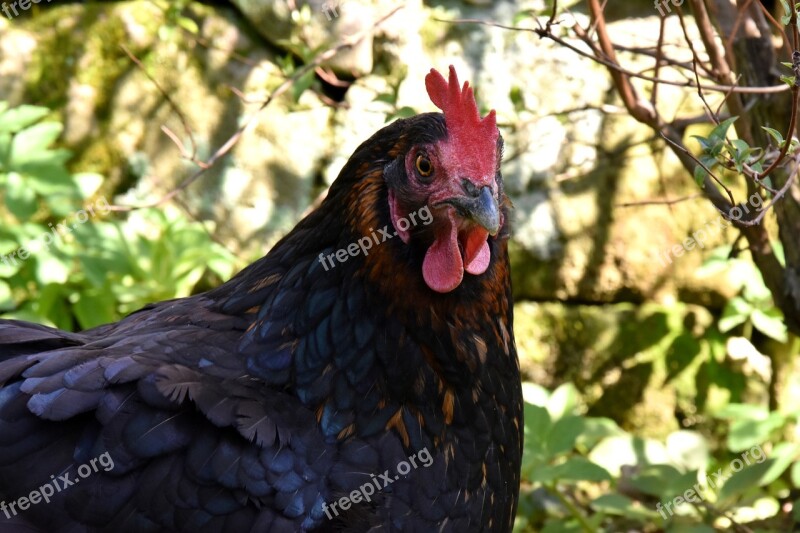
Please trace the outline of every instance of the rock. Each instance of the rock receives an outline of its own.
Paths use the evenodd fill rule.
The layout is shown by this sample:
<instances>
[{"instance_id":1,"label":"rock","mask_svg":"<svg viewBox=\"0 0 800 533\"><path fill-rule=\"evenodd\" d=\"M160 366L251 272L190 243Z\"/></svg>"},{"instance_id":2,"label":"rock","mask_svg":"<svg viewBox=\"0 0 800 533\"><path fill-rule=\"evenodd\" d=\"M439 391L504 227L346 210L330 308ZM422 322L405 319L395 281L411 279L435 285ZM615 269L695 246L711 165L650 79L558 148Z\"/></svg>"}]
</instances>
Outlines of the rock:
<instances>
[{"instance_id":1,"label":"rock","mask_svg":"<svg viewBox=\"0 0 800 533\"><path fill-rule=\"evenodd\" d=\"M586 402L588 415L611 417L625 429L636 428L637 434L661 439L678 428L674 418L676 409L692 415L698 408L691 403L697 397L696 376L705 357L699 347L698 341L713 324L713 318L707 310L699 306L646 304L639 307L627 303L599 306L524 302L515 305L515 334L523 377L552 390L566 382L574 383ZM677 351L692 358L677 370L670 367L671 355ZM698 346L696 354L692 356L686 343L693 343Z\"/></svg>"},{"instance_id":2,"label":"rock","mask_svg":"<svg viewBox=\"0 0 800 533\"><path fill-rule=\"evenodd\" d=\"M288 51L300 55L316 50L334 46L348 37L364 32L374 24L376 11L373 7L373 3L365 0L280 0L269 2L258 0L234 0L233 2L261 35L274 45ZM323 64L334 69L338 73L357 78L369 74L373 68L373 36L368 33L351 48ZM376 2L375 8L391 6L391 2Z\"/></svg>"}]
</instances>

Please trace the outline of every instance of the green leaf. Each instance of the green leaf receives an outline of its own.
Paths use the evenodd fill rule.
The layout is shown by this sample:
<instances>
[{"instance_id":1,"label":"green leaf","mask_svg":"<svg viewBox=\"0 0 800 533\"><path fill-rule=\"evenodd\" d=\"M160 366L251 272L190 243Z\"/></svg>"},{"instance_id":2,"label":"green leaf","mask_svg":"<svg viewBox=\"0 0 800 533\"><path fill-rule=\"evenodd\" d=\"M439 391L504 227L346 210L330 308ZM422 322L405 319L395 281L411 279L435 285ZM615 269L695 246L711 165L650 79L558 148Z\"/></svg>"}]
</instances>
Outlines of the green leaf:
<instances>
[{"instance_id":1,"label":"green leaf","mask_svg":"<svg viewBox=\"0 0 800 533\"><path fill-rule=\"evenodd\" d=\"M766 472L769 467L768 463L757 464L752 467L744 469L739 472L736 472L728 478L719 493L719 500L721 504L727 500L732 500L753 488L758 486L761 478Z\"/></svg>"},{"instance_id":2,"label":"green leaf","mask_svg":"<svg viewBox=\"0 0 800 533\"><path fill-rule=\"evenodd\" d=\"M709 135L709 140L713 146L724 141L727 136L727 133L730 127L738 118L734 116L729 118L722 122L713 129Z\"/></svg>"},{"instance_id":3,"label":"green leaf","mask_svg":"<svg viewBox=\"0 0 800 533\"><path fill-rule=\"evenodd\" d=\"M199 29L195 21L190 18L186 17L179 17L177 20L178 25L184 29L188 32L193 35L199 34Z\"/></svg>"},{"instance_id":4,"label":"green leaf","mask_svg":"<svg viewBox=\"0 0 800 533\"><path fill-rule=\"evenodd\" d=\"M670 463L682 471L705 470L709 462L710 456L709 443L706 436L698 432L689 430L679 430L669 434L666 439L666 445L670 455L671 459Z\"/></svg>"},{"instance_id":5,"label":"green leaf","mask_svg":"<svg viewBox=\"0 0 800 533\"><path fill-rule=\"evenodd\" d=\"M663 464L670 460L664 444L651 439L644 439L628 435L609 437L601 441L589 454L589 459L616 475L620 473L623 466L629 465Z\"/></svg>"},{"instance_id":6,"label":"green leaf","mask_svg":"<svg viewBox=\"0 0 800 533\"><path fill-rule=\"evenodd\" d=\"M689 524L678 522L674 522L665 530L669 533L718 533L719 530L703 524Z\"/></svg>"},{"instance_id":7,"label":"green leaf","mask_svg":"<svg viewBox=\"0 0 800 533\"><path fill-rule=\"evenodd\" d=\"M19 272L22 267L22 262L15 256L18 246L17 241L0 240L0 279L5 279L9 280Z\"/></svg>"},{"instance_id":8,"label":"green leaf","mask_svg":"<svg viewBox=\"0 0 800 533\"><path fill-rule=\"evenodd\" d=\"M611 480L611 476L605 469L583 457L577 456L569 458L563 463L553 466L546 466L534 472L531 481L537 481L543 483L549 483L555 481L593 481L598 482Z\"/></svg>"},{"instance_id":9,"label":"green leaf","mask_svg":"<svg viewBox=\"0 0 800 533\"><path fill-rule=\"evenodd\" d=\"M692 470L682 474L678 478L672 479L670 485L666 486L664 492L665 496L664 497L665 500L671 500L676 496L685 494L687 490L694 487L698 480L699 475L697 470Z\"/></svg>"},{"instance_id":10,"label":"green leaf","mask_svg":"<svg viewBox=\"0 0 800 533\"><path fill-rule=\"evenodd\" d=\"M0 116L0 132L15 133L36 122L51 112L47 108L38 106L26 105L22 105L5 111Z\"/></svg>"},{"instance_id":11,"label":"green leaf","mask_svg":"<svg viewBox=\"0 0 800 533\"><path fill-rule=\"evenodd\" d=\"M522 90L519 86L515 85L511 89L509 93L509 97L514 107L515 111L519 112L525 109L525 102L524 95Z\"/></svg>"},{"instance_id":12,"label":"green leaf","mask_svg":"<svg viewBox=\"0 0 800 533\"><path fill-rule=\"evenodd\" d=\"M569 415L557 420L553 425L548 437L546 446L550 456L556 456L572 450L575 446L576 440L581 433L584 427L583 422L583 417Z\"/></svg>"},{"instance_id":13,"label":"green leaf","mask_svg":"<svg viewBox=\"0 0 800 533\"><path fill-rule=\"evenodd\" d=\"M575 386L571 383L564 383L552 392L547 404L547 409L552 419L558 419L567 415L574 413L578 404L580 396Z\"/></svg>"},{"instance_id":14,"label":"green leaf","mask_svg":"<svg viewBox=\"0 0 800 533\"><path fill-rule=\"evenodd\" d=\"M793 463L790 475L792 483L795 488L800 488L800 461Z\"/></svg>"},{"instance_id":15,"label":"green leaf","mask_svg":"<svg viewBox=\"0 0 800 533\"><path fill-rule=\"evenodd\" d=\"M782 312L776 308L771 308L766 310L754 309L750 317L754 327L767 336L780 342L787 342L788 338L787 326L785 325Z\"/></svg>"},{"instance_id":16,"label":"green leaf","mask_svg":"<svg viewBox=\"0 0 800 533\"><path fill-rule=\"evenodd\" d=\"M8 284L4 281L0 281L0 311L14 309L14 301L12 295L11 290Z\"/></svg>"},{"instance_id":17,"label":"green leaf","mask_svg":"<svg viewBox=\"0 0 800 533\"><path fill-rule=\"evenodd\" d=\"M542 386L531 382L522 382L522 393L524 401L531 404L543 407L546 407L550 394L548 390Z\"/></svg>"},{"instance_id":18,"label":"green leaf","mask_svg":"<svg viewBox=\"0 0 800 533\"><path fill-rule=\"evenodd\" d=\"M785 14L781 16L781 23L785 26L789 24L791 20L792 16L791 8L786 0L781 0L781 3L784 9Z\"/></svg>"},{"instance_id":19,"label":"green leaf","mask_svg":"<svg viewBox=\"0 0 800 533\"><path fill-rule=\"evenodd\" d=\"M700 342L692 335L688 333L684 333L675 338L667 350L665 361L668 373L666 379L667 383L676 377L688 367L695 359L700 354L701 348Z\"/></svg>"},{"instance_id":20,"label":"green leaf","mask_svg":"<svg viewBox=\"0 0 800 533\"><path fill-rule=\"evenodd\" d=\"M691 136L697 140L701 147L702 151L706 152L710 151L713 145L709 139L705 137L698 135L693 135Z\"/></svg>"},{"instance_id":21,"label":"green leaf","mask_svg":"<svg viewBox=\"0 0 800 533\"><path fill-rule=\"evenodd\" d=\"M103 324L111 322L116 318L116 311L112 295L103 292L99 290L88 290L81 293L79 298L74 304L75 314L82 329L88 329Z\"/></svg>"},{"instance_id":22,"label":"green leaf","mask_svg":"<svg viewBox=\"0 0 800 533\"><path fill-rule=\"evenodd\" d=\"M704 168L700 165L696 165L694 171L694 179L696 184L702 188L704 185L704 180L708 174Z\"/></svg>"},{"instance_id":23,"label":"green leaf","mask_svg":"<svg viewBox=\"0 0 800 533\"><path fill-rule=\"evenodd\" d=\"M11 164L16 166L31 160L35 160L42 152L46 152L49 146L58 138L64 128L60 123L54 122L43 122L30 127L21 131L15 135L12 142L11 155Z\"/></svg>"},{"instance_id":24,"label":"green leaf","mask_svg":"<svg viewBox=\"0 0 800 533\"><path fill-rule=\"evenodd\" d=\"M392 92L388 92L386 93L382 93L378 95L374 100L394 105L397 99L397 94Z\"/></svg>"},{"instance_id":25,"label":"green leaf","mask_svg":"<svg viewBox=\"0 0 800 533\"><path fill-rule=\"evenodd\" d=\"M63 260L46 250L35 252L37 281L42 284L55 284L62 285L68 281L71 265L68 260Z\"/></svg>"},{"instance_id":26,"label":"green leaf","mask_svg":"<svg viewBox=\"0 0 800 533\"><path fill-rule=\"evenodd\" d=\"M7 187L5 191L5 204L9 211L20 221L25 221L31 218L38 209L35 192L29 187L25 183L21 175L15 172L12 172L7 175Z\"/></svg>"},{"instance_id":27,"label":"green leaf","mask_svg":"<svg viewBox=\"0 0 800 533\"><path fill-rule=\"evenodd\" d=\"M781 75L779 79L790 86L793 86L795 82L795 77L793 76L789 76Z\"/></svg>"},{"instance_id":28,"label":"green leaf","mask_svg":"<svg viewBox=\"0 0 800 533\"><path fill-rule=\"evenodd\" d=\"M640 504L638 504L629 498L620 494L604 494L592 501L590 505L595 511L613 515L618 515L627 517L638 520L651 520L659 515L655 511L645 508Z\"/></svg>"},{"instance_id":29,"label":"green leaf","mask_svg":"<svg viewBox=\"0 0 800 533\"><path fill-rule=\"evenodd\" d=\"M754 309L752 305L741 297L735 297L728 301L724 309L718 324L720 331L724 333L743 323L749 319Z\"/></svg>"},{"instance_id":30,"label":"green leaf","mask_svg":"<svg viewBox=\"0 0 800 533\"><path fill-rule=\"evenodd\" d=\"M408 118L417 114L416 110L408 106L403 106L394 112L388 115L386 121L387 122L396 118Z\"/></svg>"},{"instance_id":31,"label":"green leaf","mask_svg":"<svg viewBox=\"0 0 800 533\"><path fill-rule=\"evenodd\" d=\"M540 533L580 533L584 531L583 526L576 520L549 519L545 526L541 529Z\"/></svg>"},{"instance_id":32,"label":"green leaf","mask_svg":"<svg viewBox=\"0 0 800 533\"><path fill-rule=\"evenodd\" d=\"M648 465L640 469L630 480L631 485L638 490L646 494L662 498L672 495L671 487L676 485L680 488L686 485L679 485L683 480L683 476L674 466L661 464L659 465ZM689 486L694 482L692 481Z\"/></svg>"},{"instance_id":33,"label":"green leaf","mask_svg":"<svg viewBox=\"0 0 800 533\"><path fill-rule=\"evenodd\" d=\"M707 168L712 171L718 163L716 159L713 155L704 154L699 157L699 161L703 164L695 166L694 177L697 184L702 188L705 177L708 175L707 171L705 169ZM704 169L703 165L706 165Z\"/></svg>"},{"instance_id":34,"label":"green leaf","mask_svg":"<svg viewBox=\"0 0 800 533\"><path fill-rule=\"evenodd\" d=\"M292 86L292 97L294 102L297 103L299 100L303 92L304 92L312 86L315 81L315 73L313 69L307 72L301 76L298 80L296 80Z\"/></svg>"},{"instance_id":35,"label":"green leaf","mask_svg":"<svg viewBox=\"0 0 800 533\"><path fill-rule=\"evenodd\" d=\"M731 424L727 440L729 451L737 452L751 448L769 440L772 434L775 430L784 426L786 422L786 416L778 412L771 412L764 420L740 419L734 420Z\"/></svg>"},{"instance_id":36,"label":"green leaf","mask_svg":"<svg viewBox=\"0 0 800 533\"><path fill-rule=\"evenodd\" d=\"M76 185L82 198L89 198L98 192L104 181L104 177L102 175L94 173L78 173L73 175L72 176L72 180Z\"/></svg>"},{"instance_id":37,"label":"green leaf","mask_svg":"<svg viewBox=\"0 0 800 533\"><path fill-rule=\"evenodd\" d=\"M766 408L759 405L755 405L738 403L730 403L713 413L713 417L724 419L764 420L768 417L769 412Z\"/></svg>"},{"instance_id":38,"label":"green leaf","mask_svg":"<svg viewBox=\"0 0 800 533\"><path fill-rule=\"evenodd\" d=\"M59 159L70 156L66 151L50 151L51 161L44 160L26 163L18 167L20 173L25 175L27 184L40 196L65 195L75 198L79 196L78 189L71 176Z\"/></svg>"},{"instance_id":39,"label":"green leaf","mask_svg":"<svg viewBox=\"0 0 800 533\"><path fill-rule=\"evenodd\" d=\"M774 448L772 456L760 463L754 462L754 458L749 457L738 457L731 461L731 470L739 469L738 473L734 471L720 491L719 496L720 503L728 500L727 504L736 497L745 493L751 488L764 486L776 480L797 458L800 453L800 444L792 443L781 443ZM760 454L764 457L763 450Z\"/></svg>"},{"instance_id":40,"label":"green leaf","mask_svg":"<svg viewBox=\"0 0 800 533\"><path fill-rule=\"evenodd\" d=\"M550 431L551 425L550 415L545 408L525 402L524 407L524 443L525 449L535 453L543 454L546 453L546 446L547 436Z\"/></svg>"},{"instance_id":41,"label":"green leaf","mask_svg":"<svg viewBox=\"0 0 800 533\"><path fill-rule=\"evenodd\" d=\"M731 139L730 142L734 148L737 155L740 154L749 153L752 149L747 143L747 142L741 139Z\"/></svg>"},{"instance_id":42,"label":"green leaf","mask_svg":"<svg viewBox=\"0 0 800 533\"><path fill-rule=\"evenodd\" d=\"M585 417L583 420L583 430L576 441L576 446L586 450L593 448L599 442L607 437L616 436L622 436L626 434L614 421L609 418L595 417Z\"/></svg>"},{"instance_id":43,"label":"green leaf","mask_svg":"<svg viewBox=\"0 0 800 533\"><path fill-rule=\"evenodd\" d=\"M734 150L731 155L737 169L740 173L743 171L743 167L754 150L743 140L739 139L733 139L729 141Z\"/></svg>"},{"instance_id":44,"label":"green leaf","mask_svg":"<svg viewBox=\"0 0 800 533\"><path fill-rule=\"evenodd\" d=\"M760 451L761 461L770 463L769 467L759 481L762 486L767 485L778 479L787 469L791 465L797 464L800 459L800 444L787 442L783 442L776 445L771 452L768 460L763 450ZM749 460L753 462L754 458Z\"/></svg>"},{"instance_id":45,"label":"green leaf","mask_svg":"<svg viewBox=\"0 0 800 533\"><path fill-rule=\"evenodd\" d=\"M777 130L773 128L762 126L762 127L776 142L779 147L784 143L784 139L781 133Z\"/></svg>"}]
</instances>

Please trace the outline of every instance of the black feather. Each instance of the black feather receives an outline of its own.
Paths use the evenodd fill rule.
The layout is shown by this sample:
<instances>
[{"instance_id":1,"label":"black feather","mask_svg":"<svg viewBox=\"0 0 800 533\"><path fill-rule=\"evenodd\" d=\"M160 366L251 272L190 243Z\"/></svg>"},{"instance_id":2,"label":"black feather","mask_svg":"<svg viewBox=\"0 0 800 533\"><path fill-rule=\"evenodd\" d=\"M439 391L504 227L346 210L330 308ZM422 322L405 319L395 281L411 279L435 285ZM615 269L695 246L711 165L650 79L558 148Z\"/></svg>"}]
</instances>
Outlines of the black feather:
<instances>
[{"instance_id":1,"label":"black feather","mask_svg":"<svg viewBox=\"0 0 800 533\"><path fill-rule=\"evenodd\" d=\"M419 272L425 250L422 232L407 244L396 238L326 270L318 258L347 248L371 228L389 227L388 191L411 190L401 162L417 142L431 146L447 136L446 122L440 114L425 114L391 123L359 147L329 191L327 199L264 257L218 288L196 296L149 305L120 321L76 334L22 322L0 320L0 501L14 502L63 474L80 481L58 492L47 505L39 505L5 522L0 512L0 531L28 528L39 531L79 532L376 531L511 531L519 485L522 401L511 319L511 289L504 238L489 238L492 261L484 275L467 277L450 294L436 294L426 288ZM368 500L353 501L353 494L364 487L375 487ZM97 468L100 458L111 462L108 468Z\"/></svg>"}]
</instances>

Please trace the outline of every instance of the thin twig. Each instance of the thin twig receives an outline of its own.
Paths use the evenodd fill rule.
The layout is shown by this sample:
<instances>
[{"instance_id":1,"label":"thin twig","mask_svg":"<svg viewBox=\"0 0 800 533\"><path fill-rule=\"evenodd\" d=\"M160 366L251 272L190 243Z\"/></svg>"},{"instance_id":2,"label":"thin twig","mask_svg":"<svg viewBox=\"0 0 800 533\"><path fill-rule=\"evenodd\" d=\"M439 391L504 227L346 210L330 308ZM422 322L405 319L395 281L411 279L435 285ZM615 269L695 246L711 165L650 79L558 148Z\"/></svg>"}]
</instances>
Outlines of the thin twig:
<instances>
[{"instance_id":1,"label":"thin twig","mask_svg":"<svg viewBox=\"0 0 800 533\"><path fill-rule=\"evenodd\" d=\"M192 155L186 159L194 160L197 150L197 146L193 134L186 117L167 91L163 89L157 80L151 76L140 60L123 44L119 44L121 48L132 61L137 65L144 74L153 84L172 109L174 110L190 140L192 147ZM182 143L176 141L176 145L180 148L182 152L186 152Z\"/></svg>"},{"instance_id":2,"label":"thin twig","mask_svg":"<svg viewBox=\"0 0 800 533\"><path fill-rule=\"evenodd\" d=\"M212 156L193 174L184 180L174 189L157 200L146 204L137 206L115 205L110 206L110 210L125 212L139 209L157 207L171 200L178 194L192 184L221 158L230 152L243 135L255 122L255 117L277 98L288 90L302 77L343 50L351 48L368 35L376 31L377 27L400 10L404 6L398 5L375 22L371 27L351 36L342 39L339 44L317 55L314 59L297 70L293 75L278 86L263 102L260 106Z\"/></svg>"},{"instance_id":3,"label":"thin twig","mask_svg":"<svg viewBox=\"0 0 800 533\"><path fill-rule=\"evenodd\" d=\"M732 193L729 188L725 186L719 178L701 161L694 156L687 148L671 139L662 133L661 136L663 138L674 147L688 156L704 169L712 179L718 183L726 192L732 205L736 204Z\"/></svg>"},{"instance_id":4,"label":"thin twig","mask_svg":"<svg viewBox=\"0 0 800 533\"><path fill-rule=\"evenodd\" d=\"M797 119L800 91L800 86L797 85L800 83L800 53L796 50L792 53L795 76L795 81L791 88L792 94L792 104L790 114L790 120L784 140L783 146L781 148L779 154L766 170L759 175L753 177L757 181L769 176L772 171L782 162L790 147L796 125ZM796 25L796 12L793 18Z\"/></svg>"},{"instance_id":5,"label":"thin twig","mask_svg":"<svg viewBox=\"0 0 800 533\"><path fill-rule=\"evenodd\" d=\"M709 120L716 124L720 124L714 112L706 100L700 82L697 66L702 63L693 45L686 26L683 12L680 6L675 6L677 11L678 19L688 46L692 54L692 69L697 85L697 92L702 103L708 115Z\"/></svg>"},{"instance_id":6,"label":"thin twig","mask_svg":"<svg viewBox=\"0 0 800 533\"><path fill-rule=\"evenodd\" d=\"M666 18L662 17L660 20L659 34L656 51L654 68L653 70L654 76L657 80L659 78L660 70L662 65L663 49L666 24ZM651 94L651 104L654 109L657 108L657 98L659 82L654 82Z\"/></svg>"},{"instance_id":7,"label":"thin twig","mask_svg":"<svg viewBox=\"0 0 800 533\"><path fill-rule=\"evenodd\" d=\"M617 204L613 207L635 207L653 205L673 205L705 196L701 192L683 197L674 199L654 200L649 200L630 202Z\"/></svg>"},{"instance_id":8,"label":"thin twig","mask_svg":"<svg viewBox=\"0 0 800 533\"><path fill-rule=\"evenodd\" d=\"M784 196L794 181L800 168L800 157L796 156L794 159L795 164L793 169L783 186L771 199L769 203L765 205L757 217L751 221L747 220L740 220L739 223L748 226L754 226L760 224L766 213L780 198Z\"/></svg>"},{"instance_id":9,"label":"thin twig","mask_svg":"<svg viewBox=\"0 0 800 533\"><path fill-rule=\"evenodd\" d=\"M477 19L441 19L433 17L439 22L463 24L471 23L515 31L523 31L535 33L542 38L550 39L580 55L605 66L616 70L623 74L647 81L685 88L695 88L695 81L680 82L664 79L657 79L653 77L644 75L625 69L618 65L594 56L575 46L543 28L529 28L505 25L489 21ZM789 89L785 84L763 87L742 87L727 85L714 84L702 86L703 90L718 92L728 92L748 94L770 94L783 92Z\"/></svg>"}]
</instances>

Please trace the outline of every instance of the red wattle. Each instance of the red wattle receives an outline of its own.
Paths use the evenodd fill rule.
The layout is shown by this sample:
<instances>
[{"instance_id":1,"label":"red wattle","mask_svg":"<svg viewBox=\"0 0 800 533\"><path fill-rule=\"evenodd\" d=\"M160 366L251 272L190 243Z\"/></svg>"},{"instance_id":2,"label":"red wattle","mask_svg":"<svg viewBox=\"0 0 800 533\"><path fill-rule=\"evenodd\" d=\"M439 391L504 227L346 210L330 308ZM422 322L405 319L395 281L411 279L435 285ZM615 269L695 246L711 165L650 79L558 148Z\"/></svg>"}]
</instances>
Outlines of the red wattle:
<instances>
[{"instance_id":1,"label":"red wattle","mask_svg":"<svg viewBox=\"0 0 800 533\"><path fill-rule=\"evenodd\" d=\"M427 251L422 266L424 280L429 287L436 292L445 293L453 290L462 282L464 269L457 238L457 228L452 214L448 214L448 224L443 224L442 228L436 232L436 237L434 242Z\"/></svg>"},{"instance_id":2,"label":"red wattle","mask_svg":"<svg viewBox=\"0 0 800 533\"><path fill-rule=\"evenodd\" d=\"M478 229L477 228L468 233L465 254L465 268L470 274L477 275L484 273L489 265L491 257L489 246L487 240L488 236L488 232L482 228Z\"/></svg>"}]
</instances>

